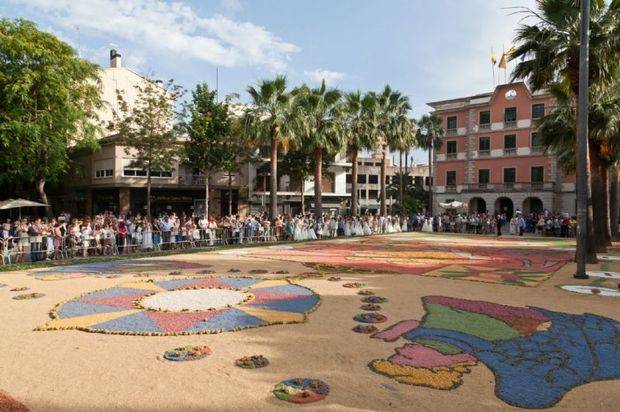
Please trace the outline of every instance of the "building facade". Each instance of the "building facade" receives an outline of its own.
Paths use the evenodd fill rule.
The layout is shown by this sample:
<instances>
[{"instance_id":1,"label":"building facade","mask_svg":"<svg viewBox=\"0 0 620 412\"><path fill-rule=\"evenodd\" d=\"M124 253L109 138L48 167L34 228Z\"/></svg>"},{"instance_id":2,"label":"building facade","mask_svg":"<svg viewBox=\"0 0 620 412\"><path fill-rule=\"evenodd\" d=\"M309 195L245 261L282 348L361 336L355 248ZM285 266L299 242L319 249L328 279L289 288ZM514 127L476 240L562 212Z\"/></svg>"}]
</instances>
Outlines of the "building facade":
<instances>
[{"instance_id":1,"label":"building facade","mask_svg":"<svg viewBox=\"0 0 620 412\"><path fill-rule=\"evenodd\" d=\"M434 163L432 173L434 177L434 212L440 211L439 203L456 200L464 203L470 213L486 212L513 215L515 211L533 212L545 210L575 214L575 176L564 174L553 154L546 151L542 145L537 120L550 111L553 103L552 97L546 92L532 93L524 82L498 85L493 92L461 98L427 103L441 119L444 132L441 147L434 154Z\"/></svg>"}]
</instances>

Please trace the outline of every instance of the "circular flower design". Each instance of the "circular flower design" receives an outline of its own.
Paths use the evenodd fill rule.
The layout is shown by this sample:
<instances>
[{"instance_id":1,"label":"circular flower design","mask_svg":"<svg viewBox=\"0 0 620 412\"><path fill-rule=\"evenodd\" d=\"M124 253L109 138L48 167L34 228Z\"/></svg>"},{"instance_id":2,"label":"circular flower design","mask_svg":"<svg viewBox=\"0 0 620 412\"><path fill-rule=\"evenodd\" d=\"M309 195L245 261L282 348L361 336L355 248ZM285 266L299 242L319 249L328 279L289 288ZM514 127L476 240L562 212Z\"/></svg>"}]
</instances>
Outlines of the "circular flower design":
<instances>
[{"instance_id":1,"label":"circular flower design","mask_svg":"<svg viewBox=\"0 0 620 412\"><path fill-rule=\"evenodd\" d=\"M382 310L382 307L380 305L376 304L369 303L361 306L360 309L367 311L378 311Z\"/></svg>"},{"instance_id":2,"label":"circular flower design","mask_svg":"<svg viewBox=\"0 0 620 412\"><path fill-rule=\"evenodd\" d=\"M370 334L378 331L378 328L373 325L356 325L352 330L357 333Z\"/></svg>"},{"instance_id":3,"label":"circular flower design","mask_svg":"<svg viewBox=\"0 0 620 412\"><path fill-rule=\"evenodd\" d=\"M375 292L370 290L360 290L359 292L358 290L358 295L366 296L375 295Z\"/></svg>"},{"instance_id":4,"label":"circular flower design","mask_svg":"<svg viewBox=\"0 0 620 412\"><path fill-rule=\"evenodd\" d=\"M305 322L308 313L316 308L320 300L319 296L309 289L286 280L269 280L246 277L201 278L136 281L123 283L111 288L88 293L56 306L50 313L52 320L38 330L76 329L93 332L134 335L166 335L216 333L275 324Z\"/></svg>"},{"instance_id":5,"label":"circular flower design","mask_svg":"<svg viewBox=\"0 0 620 412\"><path fill-rule=\"evenodd\" d=\"M348 288L360 288L365 286L365 284L360 282L353 282L351 283L346 283L342 285L343 287Z\"/></svg>"},{"instance_id":6,"label":"circular flower design","mask_svg":"<svg viewBox=\"0 0 620 412\"><path fill-rule=\"evenodd\" d=\"M387 317L381 314L373 312L369 313L363 313L356 315L353 319L356 321L364 323L382 323L386 321L387 321Z\"/></svg>"},{"instance_id":7,"label":"circular flower design","mask_svg":"<svg viewBox=\"0 0 620 412\"><path fill-rule=\"evenodd\" d=\"M296 378L280 382L274 387L273 392L275 396L279 399L294 403L308 403L318 401L324 399L329 393L330 388L325 382L316 379L302 378Z\"/></svg>"},{"instance_id":8,"label":"circular flower design","mask_svg":"<svg viewBox=\"0 0 620 412\"><path fill-rule=\"evenodd\" d=\"M208 356L212 353L210 348L206 346L185 346L166 351L163 356L166 360L175 361L191 361L200 359Z\"/></svg>"},{"instance_id":9,"label":"circular flower design","mask_svg":"<svg viewBox=\"0 0 620 412\"><path fill-rule=\"evenodd\" d=\"M375 304L384 303L388 301L388 299L384 297L378 296L368 296L361 299L361 301L365 303L371 303Z\"/></svg>"},{"instance_id":10,"label":"circular flower design","mask_svg":"<svg viewBox=\"0 0 620 412\"><path fill-rule=\"evenodd\" d=\"M235 361L235 365L242 368L249 369L255 369L265 367L269 365L268 359L262 355L255 355L251 356L247 356L240 358Z\"/></svg>"},{"instance_id":11,"label":"circular flower design","mask_svg":"<svg viewBox=\"0 0 620 412\"><path fill-rule=\"evenodd\" d=\"M21 294L17 295L12 298L15 300L28 300L41 298L45 296L45 294L37 292L31 292L33 293Z\"/></svg>"}]
</instances>

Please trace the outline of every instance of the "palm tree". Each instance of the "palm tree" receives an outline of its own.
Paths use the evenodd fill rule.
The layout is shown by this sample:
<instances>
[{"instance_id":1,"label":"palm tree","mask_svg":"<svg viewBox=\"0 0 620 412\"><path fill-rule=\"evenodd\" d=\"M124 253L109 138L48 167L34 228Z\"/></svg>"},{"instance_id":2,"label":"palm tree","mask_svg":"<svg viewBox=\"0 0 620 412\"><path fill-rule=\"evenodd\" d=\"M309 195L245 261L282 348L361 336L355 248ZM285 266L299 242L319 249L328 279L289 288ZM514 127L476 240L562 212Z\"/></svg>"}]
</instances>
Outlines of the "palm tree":
<instances>
[{"instance_id":1,"label":"palm tree","mask_svg":"<svg viewBox=\"0 0 620 412\"><path fill-rule=\"evenodd\" d=\"M296 129L313 154L315 166L314 174L315 218L319 220L322 216L322 173L323 157L336 155L342 148L344 141L343 123L341 119L342 114L341 99L341 92L335 89L328 89L324 80L318 88L310 88L305 84L293 92L295 97L297 113L293 121Z\"/></svg>"},{"instance_id":2,"label":"palm tree","mask_svg":"<svg viewBox=\"0 0 620 412\"><path fill-rule=\"evenodd\" d=\"M344 130L347 134L346 138L347 142L347 153L352 163L351 176L351 193L350 210L352 214L356 214L359 210L357 185L358 167L358 154L361 149L371 149L376 146L378 134L374 123L377 113L377 107L376 100L372 94L368 93L362 96L359 90L344 95Z\"/></svg>"},{"instance_id":3,"label":"palm tree","mask_svg":"<svg viewBox=\"0 0 620 412\"><path fill-rule=\"evenodd\" d=\"M444 131L441 127L441 120L436 113L430 113L432 114L423 115L418 122L418 130L416 134L416 146L421 149L428 151L429 188L429 198L428 202L429 212L432 217L433 214L433 179L432 164L433 152L441 147L442 142L441 139L444 135Z\"/></svg>"},{"instance_id":4,"label":"palm tree","mask_svg":"<svg viewBox=\"0 0 620 412\"><path fill-rule=\"evenodd\" d=\"M572 0L537 0L537 11L527 8L518 8L518 13L524 13L526 18L535 19L535 24L523 24L517 32L515 42L519 44L511 59L521 59L513 73L513 79L527 79L534 91L552 87L558 83L566 82L573 105L577 104L579 84L580 10L579 2ZM620 59L620 1L592 0L590 14L590 85L594 87L606 87L614 80L614 72ZM597 220L605 214L602 209L608 206L601 202L604 197L602 185L604 180L601 175L608 173L602 164L600 143L590 136L588 140L589 158L585 166L588 183L591 188L592 201L588 208L588 237L586 258L589 263L596 263L596 255L593 248L598 238L605 242L603 232L595 238L593 227L593 208L597 215Z\"/></svg>"},{"instance_id":5,"label":"palm tree","mask_svg":"<svg viewBox=\"0 0 620 412\"><path fill-rule=\"evenodd\" d=\"M290 129L291 98L287 90L287 84L285 76L278 75L272 80L263 80L256 87L250 86L247 89L252 101L252 106L247 110L245 118L246 132L254 143L261 144L270 144L270 208L269 217L273 221L277 215L277 199L278 181L277 177L278 151L280 147L287 147L290 140L293 136Z\"/></svg>"},{"instance_id":6,"label":"palm tree","mask_svg":"<svg viewBox=\"0 0 620 412\"><path fill-rule=\"evenodd\" d=\"M377 121L378 130L380 134L380 148L382 156L380 177L381 205L380 207L382 216L387 214L386 193L386 161L388 152L390 147L396 147L401 144L404 135L408 133L409 126L411 123L408 117L408 113L411 109L408 97L386 85L382 93L376 96L379 107L379 113Z\"/></svg>"}]
</instances>

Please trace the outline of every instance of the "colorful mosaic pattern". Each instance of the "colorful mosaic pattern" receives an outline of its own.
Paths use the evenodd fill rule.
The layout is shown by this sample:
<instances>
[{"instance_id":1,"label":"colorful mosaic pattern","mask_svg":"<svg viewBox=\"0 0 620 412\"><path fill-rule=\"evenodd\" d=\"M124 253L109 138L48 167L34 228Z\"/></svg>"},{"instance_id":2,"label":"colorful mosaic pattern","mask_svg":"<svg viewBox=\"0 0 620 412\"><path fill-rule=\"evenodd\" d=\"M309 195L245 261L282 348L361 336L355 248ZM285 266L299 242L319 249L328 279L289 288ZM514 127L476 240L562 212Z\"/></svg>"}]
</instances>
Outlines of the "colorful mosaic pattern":
<instances>
[{"instance_id":1,"label":"colorful mosaic pattern","mask_svg":"<svg viewBox=\"0 0 620 412\"><path fill-rule=\"evenodd\" d=\"M378 331L377 327L373 325L356 325L352 330L355 332L365 334L369 334L374 333Z\"/></svg>"},{"instance_id":2,"label":"colorful mosaic pattern","mask_svg":"<svg viewBox=\"0 0 620 412\"><path fill-rule=\"evenodd\" d=\"M45 296L45 294L37 292L31 292L33 293L21 294L17 295L12 298L15 300L28 300L37 299L41 298Z\"/></svg>"},{"instance_id":3,"label":"colorful mosaic pattern","mask_svg":"<svg viewBox=\"0 0 620 412\"><path fill-rule=\"evenodd\" d=\"M560 285L560 289L571 292L580 294L600 296L611 297L620 297L620 289L615 289L603 287L596 286L576 285Z\"/></svg>"},{"instance_id":4,"label":"colorful mosaic pattern","mask_svg":"<svg viewBox=\"0 0 620 412\"><path fill-rule=\"evenodd\" d=\"M30 410L26 406L16 400L0 389L0 412L27 412Z\"/></svg>"},{"instance_id":5,"label":"colorful mosaic pattern","mask_svg":"<svg viewBox=\"0 0 620 412\"><path fill-rule=\"evenodd\" d=\"M118 260L63 266L59 266L31 273L31 275L40 280L60 280L88 276L99 276L112 275L120 273L124 274L141 273L153 271L161 271L203 269L210 266L188 261L165 259L133 259L129 260Z\"/></svg>"},{"instance_id":6,"label":"colorful mosaic pattern","mask_svg":"<svg viewBox=\"0 0 620 412\"><path fill-rule=\"evenodd\" d=\"M320 271L335 271L335 273L362 273L366 272L410 274L524 286L535 286L570 261L574 254L571 250L550 249L557 242L547 241L532 242L516 239L502 239L480 236L475 238L456 235L428 236L418 233L409 233L396 236L378 236L361 239L357 238L308 244L304 243L295 245L287 253L275 254L264 247L250 252L254 257L301 262Z\"/></svg>"},{"instance_id":7,"label":"colorful mosaic pattern","mask_svg":"<svg viewBox=\"0 0 620 412\"><path fill-rule=\"evenodd\" d=\"M367 296L361 299L361 301L365 303L376 304L384 303L388 301L388 299L384 297L372 295L373 296Z\"/></svg>"},{"instance_id":8,"label":"colorful mosaic pattern","mask_svg":"<svg viewBox=\"0 0 620 412\"><path fill-rule=\"evenodd\" d=\"M163 356L165 360L174 361L192 361L204 358L208 356L212 353L210 348L206 346L185 346L166 351Z\"/></svg>"},{"instance_id":9,"label":"colorful mosaic pattern","mask_svg":"<svg viewBox=\"0 0 620 412\"><path fill-rule=\"evenodd\" d=\"M352 318L356 321L364 323L382 323L387 321L387 317L381 314L373 312L369 312L371 313L361 313L357 315Z\"/></svg>"},{"instance_id":10,"label":"colorful mosaic pattern","mask_svg":"<svg viewBox=\"0 0 620 412\"><path fill-rule=\"evenodd\" d=\"M325 382L316 379L300 378L294 378L278 383L273 390L274 395L279 399L294 403L301 403L299 404L315 402L323 399L329 394L330 388Z\"/></svg>"},{"instance_id":11,"label":"colorful mosaic pattern","mask_svg":"<svg viewBox=\"0 0 620 412\"><path fill-rule=\"evenodd\" d=\"M244 277L223 277L221 278L194 278L152 281L138 281L122 283L114 287L98 291L88 293L56 306L50 313L52 320L37 330L51 330L74 329L103 333L137 335L166 335L215 333L276 324L305 322L307 314L317 308L320 298L313 291L285 280L268 280ZM251 295L251 299L236 305L220 307L214 310L191 311L187 310L175 311L158 311L141 307L140 301L155 294L189 289L221 289L238 290Z\"/></svg>"},{"instance_id":12,"label":"colorful mosaic pattern","mask_svg":"<svg viewBox=\"0 0 620 412\"><path fill-rule=\"evenodd\" d=\"M409 342L395 350L395 354L385 359L372 360L369 365L372 370L402 383L446 390L460 386L464 375L480 362L486 365L495 375L495 394L509 405L525 408L546 408L554 406L570 389L590 382L620 378L620 323L608 318L591 314L575 315L531 307L515 307L486 302L427 295L422 300L426 313L422 321L410 320L401 321L371 336L391 343L402 337Z\"/></svg>"}]
</instances>

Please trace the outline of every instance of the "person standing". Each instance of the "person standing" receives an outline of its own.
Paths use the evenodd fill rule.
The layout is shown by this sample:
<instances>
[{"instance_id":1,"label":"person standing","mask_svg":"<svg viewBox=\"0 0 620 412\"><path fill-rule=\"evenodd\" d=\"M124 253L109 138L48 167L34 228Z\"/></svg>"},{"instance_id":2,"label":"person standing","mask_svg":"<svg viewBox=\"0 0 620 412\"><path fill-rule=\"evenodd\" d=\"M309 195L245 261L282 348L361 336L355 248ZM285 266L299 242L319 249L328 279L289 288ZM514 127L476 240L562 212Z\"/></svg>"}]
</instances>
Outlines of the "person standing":
<instances>
[{"instance_id":1,"label":"person standing","mask_svg":"<svg viewBox=\"0 0 620 412\"><path fill-rule=\"evenodd\" d=\"M526 225L525 221L522 215L519 215L517 219L517 224L518 228L519 236L523 236Z\"/></svg>"},{"instance_id":2,"label":"person standing","mask_svg":"<svg viewBox=\"0 0 620 412\"><path fill-rule=\"evenodd\" d=\"M502 235L502 227L504 223L504 218L502 214L498 214L496 218L496 222L497 234L498 237Z\"/></svg>"}]
</instances>

